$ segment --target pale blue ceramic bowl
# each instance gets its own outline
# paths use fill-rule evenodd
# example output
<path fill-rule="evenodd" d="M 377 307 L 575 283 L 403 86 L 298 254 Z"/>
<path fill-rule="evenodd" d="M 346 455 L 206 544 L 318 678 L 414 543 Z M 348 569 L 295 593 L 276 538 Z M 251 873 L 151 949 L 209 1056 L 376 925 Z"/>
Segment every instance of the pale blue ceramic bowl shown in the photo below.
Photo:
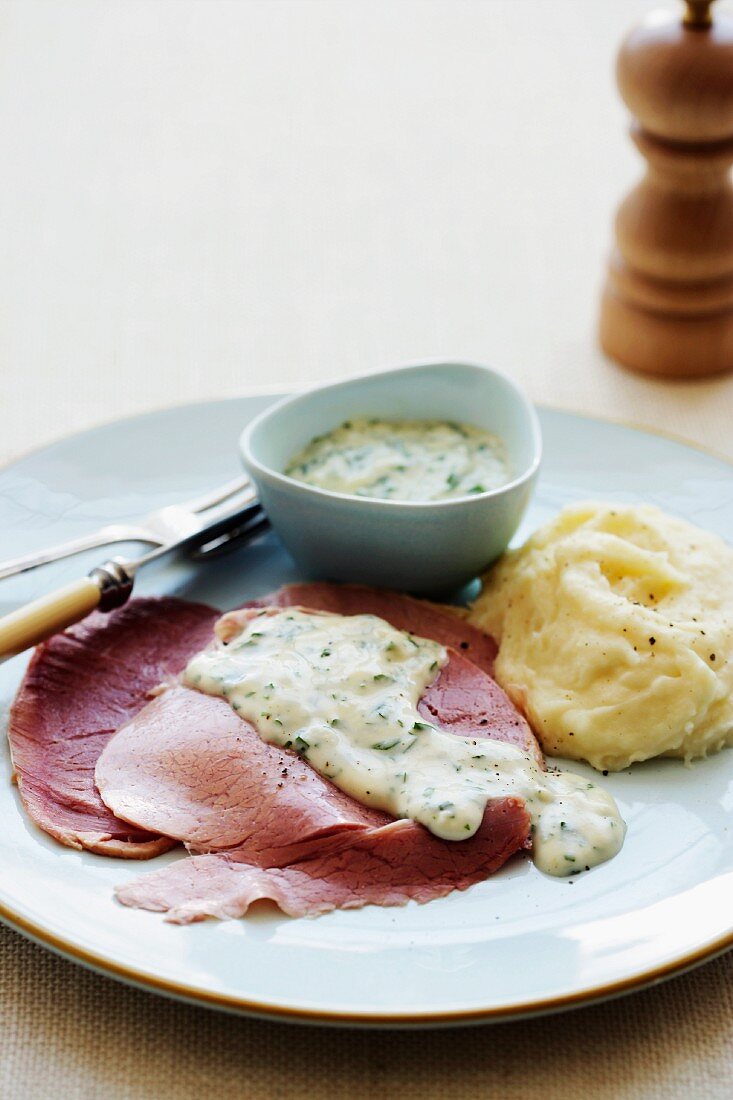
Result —
<path fill-rule="evenodd" d="M 282 401 L 263 412 L 244 429 L 240 445 L 244 465 L 256 485 L 259 497 L 284 545 L 308 577 L 359 582 L 424 594 L 452 592 L 474 578 L 506 549 L 529 503 L 540 465 L 541 437 L 537 416 L 531 403 L 507 377 L 487 367 L 469 363 L 436 362 L 407 366 L 316 388 Z M 345 420 L 361 416 L 394 419 L 438 418 L 472 424 L 498 434 L 504 441 L 512 475 L 510 483 L 479 495 L 436 502 L 407 502 L 370 499 L 328 491 L 296 481 L 282 473 L 291 458 L 315 436 L 331 430 Z"/>

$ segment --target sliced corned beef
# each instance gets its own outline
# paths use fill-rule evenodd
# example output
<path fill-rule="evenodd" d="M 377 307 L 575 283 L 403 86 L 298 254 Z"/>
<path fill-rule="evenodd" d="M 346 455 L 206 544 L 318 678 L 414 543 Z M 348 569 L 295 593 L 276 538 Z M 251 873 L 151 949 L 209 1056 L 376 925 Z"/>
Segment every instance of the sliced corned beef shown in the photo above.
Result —
<path fill-rule="evenodd" d="M 281 866 L 311 854 L 338 834 L 360 831 L 387 823 L 391 818 L 354 801 L 322 777 L 295 753 L 264 742 L 251 724 L 239 718 L 226 701 L 178 685 L 157 697 L 120 729 L 99 758 L 95 779 L 104 801 L 113 813 L 143 828 L 182 840 L 194 852 L 211 852 L 239 847 L 241 858 L 262 866 Z"/>
<path fill-rule="evenodd" d="M 126 887 L 118 895 L 125 904 L 168 911 L 169 919 L 183 922 L 209 916 L 239 916 L 257 898 L 272 898 L 286 914 L 303 915 L 373 903 L 388 905 L 429 900 L 483 879 L 529 842 L 529 820 L 521 801 L 509 798 L 492 801 L 476 836 L 460 843 L 440 841 L 414 822 L 396 822 L 351 800 L 294 754 L 267 744 L 221 700 L 174 685 L 150 702 L 150 690 L 178 674 L 191 656 L 209 643 L 216 613 L 204 607 L 168 599 L 135 601 L 109 616 L 96 615 L 38 648 L 14 704 L 9 733 L 21 798 L 35 822 L 65 844 L 113 855 L 145 859 L 182 840 L 196 853 Z M 293 585 L 254 605 L 290 606 L 297 603 L 317 610 L 377 614 L 399 627 L 459 649 L 420 702 L 424 716 L 461 735 L 496 737 L 538 751 L 529 728 L 487 673 L 495 653 L 495 644 L 451 612 L 413 598 L 356 586 Z M 92 778 L 97 760 L 99 786 L 114 815 L 100 799 Z"/>
<path fill-rule="evenodd" d="M 457 843 L 439 840 L 417 823 L 391 821 L 387 816 L 359 805 L 314 771 L 296 753 L 262 742 L 253 726 L 237 716 L 226 701 L 178 685 L 158 697 L 120 729 L 98 760 L 96 778 L 105 803 L 118 815 L 141 827 L 174 836 L 199 855 L 125 887 L 119 896 L 126 904 L 171 911 L 171 919 L 184 921 L 208 915 L 238 916 L 258 897 L 271 897 L 286 913 L 303 914 L 370 903 L 399 904 L 413 898 L 424 901 L 483 879 L 528 842 L 529 818 L 520 800 L 508 798 L 491 802 L 477 836 Z M 449 650 L 449 661 L 419 702 L 423 713 L 442 727 L 464 736 L 498 738 L 535 752 L 537 746 L 527 725 L 489 675 L 455 650 Z M 218 626 L 224 638 L 248 613 L 232 612 Z M 427 635 L 429 623 L 414 623 L 414 632 Z"/>
<path fill-rule="evenodd" d="M 150 873 L 115 891 L 118 898 L 124 905 L 166 913 L 166 919 L 175 923 L 187 923 L 210 917 L 222 919 L 242 917 L 253 902 L 268 898 L 290 917 L 314 916 L 338 908 L 358 908 L 368 904 L 393 907 L 413 900 L 423 903 L 467 887 L 486 878 L 526 843 L 530 819 L 522 802 L 511 797 L 488 804 L 482 825 L 474 837 L 460 843 L 440 842 L 415 822 L 401 820 L 351 836 L 340 848 L 285 867 L 265 869 L 233 858 L 237 853 L 196 856 L 178 861 L 157 872 Z"/>
<path fill-rule="evenodd" d="M 180 672 L 192 655 L 209 643 L 218 612 L 203 606 L 171 598 L 135 600 L 108 615 L 96 613 L 36 649 L 12 707 L 8 732 L 15 775 L 25 809 L 38 826 L 67 846 L 128 858 L 148 858 L 172 847 L 175 841 L 116 819 L 102 802 L 94 783 L 94 770 L 99 755 L 114 732 L 147 703 L 150 689 Z"/>
<path fill-rule="evenodd" d="M 261 866 L 281 866 L 307 857 L 331 845 L 335 836 L 385 825 L 391 818 L 353 800 L 309 766 L 298 754 L 263 741 L 253 726 L 235 713 L 225 699 L 204 694 L 183 686 L 174 686 L 157 697 L 119 729 L 99 758 L 95 780 L 104 802 L 114 814 L 143 829 L 172 836 L 197 853 L 239 848 L 239 858 Z M 465 737 L 492 738 L 534 747 L 532 733 L 508 701 L 492 679 L 455 651 L 449 651 L 449 661 L 419 702 L 423 713 L 443 728 Z"/>
<path fill-rule="evenodd" d="M 418 704 L 418 709 L 426 719 L 459 736 L 472 737 L 485 737 L 513 744 L 526 753 L 533 753 L 544 768 L 544 759 L 540 747 L 525 718 L 518 712 L 501 687 L 488 675 L 460 653 L 451 650 L 449 661 L 438 678 L 427 690 Z"/>

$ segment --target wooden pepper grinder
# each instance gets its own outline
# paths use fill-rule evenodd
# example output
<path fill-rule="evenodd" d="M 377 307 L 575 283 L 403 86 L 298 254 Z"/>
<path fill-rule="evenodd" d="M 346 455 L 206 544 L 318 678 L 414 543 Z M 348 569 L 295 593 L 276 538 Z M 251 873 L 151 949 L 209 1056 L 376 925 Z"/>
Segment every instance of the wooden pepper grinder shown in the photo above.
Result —
<path fill-rule="evenodd" d="M 606 353 L 634 371 L 681 377 L 703 376 L 733 370 L 733 188 L 729 174 L 733 158 L 733 17 L 717 12 L 713 21 L 710 10 L 713 0 L 687 0 L 684 15 L 654 12 L 627 36 L 618 55 L 617 78 L 622 97 L 636 119 L 630 133 L 648 163 L 646 175 L 620 206 L 616 221 L 616 249 L 611 259 L 601 305 L 600 342 Z"/>

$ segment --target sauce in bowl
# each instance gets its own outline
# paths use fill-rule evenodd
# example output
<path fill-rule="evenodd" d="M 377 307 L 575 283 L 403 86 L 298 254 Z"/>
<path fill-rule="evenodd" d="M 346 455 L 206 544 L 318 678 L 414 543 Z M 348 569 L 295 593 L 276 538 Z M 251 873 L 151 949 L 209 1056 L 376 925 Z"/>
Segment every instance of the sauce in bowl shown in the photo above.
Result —
<path fill-rule="evenodd" d="M 411 365 L 334 383 L 286 398 L 263 411 L 243 429 L 240 445 L 243 462 L 257 489 L 258 496 L 276 532 L 304 576 L 354 582 L 433 596 L 457 591 L 481 573 L 506 550 L 526 511 L 538 474 L 541 457 L 541 435 L 537 415 L 530 402 L 512 382 L 495 370 L 475 364 L 449 362 Z M 342 478 L 333 480 L 322 468 L 326 449 L 340 429 L 351 435 L 367 421 L 364 441 L 363 465 L 371 469 L 371 478 L 341 455 Z M 423 447 L 430 424 L 447 425 L 446 444 L 437 455 L 428 454 L 420 471 L 404 457 L 413 447 L 402 437 L 408 426 L 417 425 L 418 444 Z M 389 470 L 374 470 L 375 435 L 379 426 L 404 446 L 402 455 L 392 454 Z M 416 494 L 386 483 L 408 473 L 394 467 L 411 466 L 410 479 L 420 483 Z M 477 454 L 468 453 L 464 467 L 449 467 L 476 442 Z M 433 458 L 437 464 L 431 475 L 432 491 L 425 470 Z M 493 459 L 488 470 L 472 464 L 479 459 Z M 499 475 L 496 460 L 504 467 Z"/>
<path fill-rule="evenodd" d="M 480 494 L 508 483 L 512 477 L 503 442 L 494 434 L 467 424 L 432 419 L 392 421 L 378 418 L 346 420 L 336 428 L 311 440 L 305 448 L 291 458 L 284 472 L 293 479 L 323 489 L 354 496 L 390 500 L 420 502 L 445 500 Z"/>

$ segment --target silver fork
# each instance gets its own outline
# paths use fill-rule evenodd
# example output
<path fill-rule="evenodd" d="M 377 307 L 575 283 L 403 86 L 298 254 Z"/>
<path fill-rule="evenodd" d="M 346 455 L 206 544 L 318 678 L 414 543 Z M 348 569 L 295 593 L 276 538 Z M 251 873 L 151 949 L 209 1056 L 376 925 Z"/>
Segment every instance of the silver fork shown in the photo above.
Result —
<path fill-rule="evenodd" d="M 0 563 L 0 580 L 90 549 L 121 542 L 135 541 L 161 547 L 190 537 L 194 543 L 196 533 L 219 523 L 223 525 L 236 520 L 239 515 L 256 502 L 256 493 L 248 477 L 243 475 L 209 492 L 177 505 L 169 505 L 154 511 L 135 523 L 108 524 L 92 533 L 51 546 L 41 551 L 17 557 Z"/>

